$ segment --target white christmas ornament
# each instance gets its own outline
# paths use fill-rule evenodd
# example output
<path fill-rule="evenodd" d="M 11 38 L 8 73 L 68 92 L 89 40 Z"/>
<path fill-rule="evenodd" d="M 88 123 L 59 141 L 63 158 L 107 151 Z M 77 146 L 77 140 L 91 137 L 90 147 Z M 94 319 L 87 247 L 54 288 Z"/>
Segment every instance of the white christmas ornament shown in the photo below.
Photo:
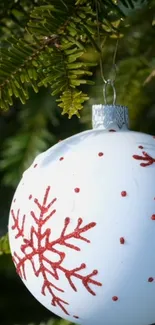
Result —
<path fill-rule="evenodd" d="M 9 229 L 9 235 L 11 250 L 17 272 L 28 289 L 40 303 L 53 312 L 61 317 L 83 325 L 148 325 L 155 322 L 155 137 L 127 130 L 128 118 L 127 108 L 113 105 L 93 105 L 93 130 L 86 131 L 62 141 L 37 157 L 31 167 L 25 172 L 15 193 L 10 210 Z"/>

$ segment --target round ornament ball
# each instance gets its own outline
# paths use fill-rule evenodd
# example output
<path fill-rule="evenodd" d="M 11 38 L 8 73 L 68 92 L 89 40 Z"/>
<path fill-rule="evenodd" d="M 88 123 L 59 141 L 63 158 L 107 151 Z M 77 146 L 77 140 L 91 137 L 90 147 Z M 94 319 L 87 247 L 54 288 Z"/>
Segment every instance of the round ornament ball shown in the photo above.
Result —
<path fill-rule="evenodd" d="M 93 105 L 93 129 L 71 137 L 57 144 L 37 157 L 30 168 L 24 173 L 15 193 L 10 210 L 9 227 L 9 237 L 12 256 L 17 272 L 25 285 L 35 298 L 48 309 L 61 317 L 82 325 L 148 325 L 155 322 L 155 138 L 149 135 L 128 130 L 128 112 L 126 107 L 111 105 Z"/>

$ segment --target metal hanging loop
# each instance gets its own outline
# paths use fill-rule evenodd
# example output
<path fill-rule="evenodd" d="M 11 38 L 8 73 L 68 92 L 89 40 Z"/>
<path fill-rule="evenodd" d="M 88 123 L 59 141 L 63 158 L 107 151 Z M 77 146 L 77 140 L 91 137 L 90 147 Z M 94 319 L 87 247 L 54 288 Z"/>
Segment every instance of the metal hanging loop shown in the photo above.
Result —
<path fill-rule="evenodd" d="M 111 70 L 109 74 L 109 75 L 108 79 L 106 79 L 103 80 L 105 83 L 108 82 L 110 79 L 112 83 L 113 81 L 113 85 L 116 79 L 117 71 L 117 67 L 115 63 L 113 63 Z"/>
<path fill-rule="evenodd" d="M 108 79 L 107 80 L 104 76 L 103 70 L 102 53 L 102 47 L 100 46 L 101 42 L 100 32 L 99 15 L 99 11 L 100 9 L 97 0 L 95 0 L 96 10 L 97 29 L 98 39 L 98 44 L 101 51 L 100 52 L 100 67 L 101 77 L 104 83 L 103 89 L 103 93 L 105 104 L 106 106 L 107 104 L 107 87 L 109 86 L 112 88 L 113 92 L 113 105 L 115 105 L 116 101 L 116 91 L 114 85 L 114 84 L 116 77 L 117 72 L 116 59 L 116 54 L 117 54 L 119 38 L 117 38 L 116 44 L 113 57 L 112 69 L 110 75 Z"/>
<path fill-rule="evenodd" d="M 105 81 L 103 89 L 103 93 L 105 105 L 107 105 L 107 88 L 109 85 L 112 89 L 113 93 L 113 105 L 115 105 L 116 101 L 116 92 L 114 84 L 114 80 L 109 79 Z"/>

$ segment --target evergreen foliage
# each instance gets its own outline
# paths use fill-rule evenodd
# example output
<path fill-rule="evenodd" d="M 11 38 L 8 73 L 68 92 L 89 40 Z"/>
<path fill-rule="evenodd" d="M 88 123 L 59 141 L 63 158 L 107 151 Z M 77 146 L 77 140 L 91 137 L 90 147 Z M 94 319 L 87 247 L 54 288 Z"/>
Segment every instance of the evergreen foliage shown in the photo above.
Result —
<path fill-rule="evenodd" d="M 113 54 L 115 50 L 116 40 L 119 39 L 119 45 L 116 59 L 117 67 L 116 89 L 118 103 L 129 107 L 131 123 L 131 128 L 155 134 L 155 101 L 154 97 L 155 77 L 154 41 L 155 35 L 155 23 L 154 19 L 155 7 L 155 0 L 45 0 L 6 0 L 0 2 L 0 117 L 0 176 L 1 180 L 0 191 L 1 201 L 0 212 L 1 216 L 0 223 L 0 265 L 2 260 L 9 257 L 10 251 L 6 227 L 11 198 L 24 170 L 30 165 L 35 156 L 57 142 L 90 126 L 91 115 L 90 106 L 94 103 L 103 103 L 103 81 L 100 74 L 100 60 L 102 57 L 103 73 L 106 80 L 114 73 L 111 71 Z M 72 325 L 68 322 L 53 319 L 48 322 L 43 323 L 39 325 Z M 107 101 L 112 102 L 112 94 L 109 86 L 107 94 Z M 79 120 L 74 115 L 82 118 Z M 3 223 L 5 227 L 1 230 Z"/>
<path fill-rule="evenodd" d="M 25 32 L 22 37 L 18 39 L 14 36 L 9 37 L 5 42 L 4 39 L 1 45 L 0 68 L 0 107 L 4 110 L 8 110 L 10 105 L 13 105 L 13 97 L 18 97 L 23 104 L 28 100 L 29 96 L 28 86 L 31 86 L 38 93 L 38 87 L 43 86 L 52 88 L 52 95 L 60 95 L 59 104 L 63 111 L 63 114 L 68 113 L 69 117 L 75 114 L 79 116 L 78 110 L 81 110 L 83 102 L 89 98 L 84 94 L 77 88 L 83 84 L 92 84 L 91 78 L 92 74 L 91 68 L 96 64 L 94 63 L 83 61 L 83 56 L 87 51 L 88 45 L 92 44 L 96 50 L 101 54 L 101 49 L 98 43 L 98 37 L 97 28 L 99 25 L 100 31 L 100 37 L 101 41 L 106 34 L 109 37 L 119 36 L 119 30 L 116 26 L 115 21 L 117 21 L 117 27 L 124 16 L 119 7 L 113 1 L 107 0 L 106 1 L 96 0 L 87 1 L 81 0 L 69 0 L 65 2 L 61 0 L 49 1 L 44 0 L 36 2 L 36 6 L 30 6 L 30 12 L 25 14 L 30 15 L 25 27 Z M 24 3 L 19 5 L 25 9 Z M 113 15 L 108 14 L 113 9 Z M 15 8 L 13 13 L 18 11 Z M 8 10 L 10 10 L 10 5 L 8 5 Z"/>

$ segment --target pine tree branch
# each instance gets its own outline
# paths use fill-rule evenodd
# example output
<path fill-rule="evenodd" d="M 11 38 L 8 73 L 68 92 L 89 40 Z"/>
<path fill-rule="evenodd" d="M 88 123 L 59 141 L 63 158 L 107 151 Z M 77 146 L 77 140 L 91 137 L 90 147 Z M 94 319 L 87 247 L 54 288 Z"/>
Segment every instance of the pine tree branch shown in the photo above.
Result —
<path fill-rule="evenodd" d="M 88 97 L 77 88 L 83 84 L 92 84 L 90 78 L 92 74 L 91 69 L 94 64 L 83 62 L 82 58 L 87 49 L 87 45 L 92 44 L 99 53 L 100 49 L 97 42 L 97 29 L 96 14 L 92 7 L 92 1 L 85 3 L 85 1 L 77 1 L 75 6 L 74 0 L 70 0 L 66 2 L 61 0 L 53 0 L 50 4 L 46 1 L 43 1 L 44 4 L 34 8 L 31 13 L 31 17 L 26 29 L 27 33 L 24 38 L 17 41 L 14 38 L 10 39 L 11 46 L 9 48 L 5 47 L 1 48 L 0 69 L 0 107 L 5 110 L 8 110 L 10 105 L 13 105 L 12 97 L 17 97 L 24 104 L 29 97 L 28 90 L 28 86 L 33 87 L 34 91 L 38 92 L 38 87 L 43 86 L 52 88 L 52 95 L 59 95 L 62 100 L 59 105 L 63 108 L 63 113 L 68 113 L 70 118 L 74 114 L 79 115 L 78 111 L 82 108 L 82 104 Z M 108 26 L 108 31 L 104 30 L 104 24 L 102 24 L 101 34 L 116 32 L 114 27 L 111 23 Z M 68 93 L 72 99 L 71 107 L 73 108 L 73 103 L 77 105 L 74 110 L 66 106 L 70 101 L 67 100 Z M 107 4 L 111 7 L 110 3 L 108 0 L 104 9 L 107 10 Z M 81 96 L 81 104 L 80 99 L 79 93 Z M 78 98 L 78 103 L 75 97 Z M 65 99 L 68 101 L 65 104 Z"/>
<path fill-rule="evenodd" d="M 29 20 L 29 13 L 32 11 L 33 7 L 37 5 L 37 1 L 27 0 L 20 0 L 14 1 L 15 0 L 11 0 L 7 1 L 1 1 L 0 4 L 0 38 L 1 40 L 5 40 L 10 35 L 11 37 L 11 34 L 14 35 L 21 37 L 23 35 L 25 26 L 26 24 Z"/>

